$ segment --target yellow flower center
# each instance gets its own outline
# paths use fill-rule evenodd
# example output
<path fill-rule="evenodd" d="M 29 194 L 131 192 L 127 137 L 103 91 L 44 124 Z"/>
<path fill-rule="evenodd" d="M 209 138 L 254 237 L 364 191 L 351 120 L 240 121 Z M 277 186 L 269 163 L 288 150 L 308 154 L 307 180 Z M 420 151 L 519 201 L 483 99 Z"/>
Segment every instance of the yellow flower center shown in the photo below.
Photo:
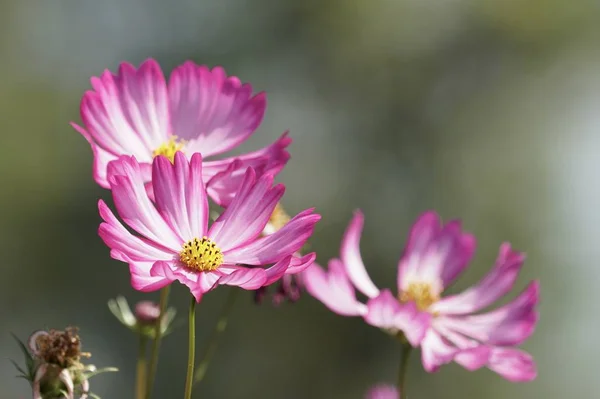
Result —
<path fill-rule="evenodd" d="M 158 148 L 153 151 L 153 157 L 161 155 L 166 156 L 173 164 L 174 160 L 175 153 L 183 149 L 186 143 L 184 140 L 179 140 L 176 136 L 172 135 L 166 143 L 161 144 Z"/>
<path fill-rule="evenodd" d="M 432 304 L 436 302 L 440 299 L 438 295 L 434 293 L 430 284 L 421 282 L 415 282 L 409 284 L 408 289 L 400 293 L 399 298 L 400 302 L 404 303 L 413 301 L 417 307 L 421 311 L 427 311 Z"/>
<path fill-rule="evenodd" d="M 223 262 L 223 256 L 221 251 L 212 240 L 204 236 L 202 239 L 194 238 L 183 245 L 183 249 L 180 253 L 180 261 L 186 265 L 189 268 L 194 270 L 203 272 L 216 270 Z"/>
<path fill-rule="evenodd" d="M 287 224 L 290 220 L 290 216 L 286 213 L 282 205 L 278 203 L 275 208 L 270 218 L 268 223 L 272 225 L 275 231 L 277 231 Z"/>

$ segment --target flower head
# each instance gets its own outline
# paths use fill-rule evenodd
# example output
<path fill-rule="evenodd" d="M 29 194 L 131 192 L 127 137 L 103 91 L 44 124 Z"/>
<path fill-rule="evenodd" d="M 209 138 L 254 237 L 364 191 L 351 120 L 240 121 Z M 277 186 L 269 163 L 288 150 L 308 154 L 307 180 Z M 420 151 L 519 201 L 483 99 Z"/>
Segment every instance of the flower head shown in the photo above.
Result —
<path fill-rule="evenodd" d="M 475 248 L 474 236 L 463 232 L 459 221 L 451 221 L 444 225 L 433 211 L 423 214 L 412 227 L 407 244 L 398 266 L 397 293 L 395 297 L 389 289 L 379 290 L 368 276 L 360 254 L 359 243 L 364 221 L 362 213 L 357 211 L 347 230 L 342 243 L 341 259 L 330 260 L 328 272 L 314 265 L 304 272 L 307 290 L 335 312 L 344 315 L 362 316 L 366 322 L 394 334 L 401 333 L 412 345 L 421 347 L 423 365 L 428 372 L 436 371 L 441 365 L 454 361 L 471 371 L 486 366 L 510 381 L 528 381 L 536 378 L 536 367 L 530 355 L 516 348 L 533 333 L 538 317 L 536 307 L 539 300 L 539 283 L 535 281 L 529 284 L 524 291 L 509 303 L 491 311 L 481 312 L 509 292 L 513 286 L 524 261 L 524 254 L 514 251 L 508 243 L 502 245 L 494 267 L 478 284 L 460 294 L 443 297 L 444 290 L 464 271 L 471 259 Z M 365 305 L 356 299 L 355 288 L 369 298 Z"/>
<path fill-rule="evenodd" d="M 111 251 L 111 257 L 129 264 L 133 288 L 142 291 L 156 291 L 176 280 L 187 286 L 198 301 L 204 293 L 222 284 L 253 290 L 276 281 L 288 271 L 300 272 L 314 261 L 314 253 L 298 258 L 292 256 L 309 238 L 320 216 L 311 209 L 299 213 L 283 228 L 274 234 L 264 237 L 259 237 L 284 191 L 283 185 L 273 185 L 273 176 L 267 173 L 258 178 L 253 168 L 248 168 L 232 202 L 210 227 L 207 196 L 203 180 L 202 155 L 195 153 L 189 162 L 182 152 L 176 152 L 173 163 L 165 156 L 157 156 L 152 162 L 152 177 L 155 202 L 151 201 L 146 192 L 140 164 L 134 157 L 124 157 L 110 165 L 108 179 L 118 213 L 127 226 L 139 235 L 132 234 L 118 220 L 103 201 L 99 202 L 100 215 L 104 221 L 99 227 L 99 234 Z M 260 266 L 275 264 L 267 269 Z"/>
<path fill-rule="evenodd" d="M 189 155 L 199 152 L 206 158 L 224 153 L 238 146 L 252 135 L 261 123 L 266 107 L 266 97 L 264 93 L 254 95 L 251 85 L 241 83 L 237 77 L 227 76 L 222 67 L 208 68 L 189 61 L 178 67 L 172 72 L 168 84 L 157 62 L 149 58 L 137 68 L 128 63 L 122 63 L 117 74 L 106 71 L 100 76 L 91 78 L 92 90 L 84 93 L 80 108 L 83 127 L 72 123 L 73 127 L 84 136 L 91 146 L 94 154 L 94 177 L 98 184 L 106 188 L 110 186 L 108 179 L 108 164 L 122 155 L 134 155 L 140 164 L 140 169 L 145 182 L 150 181 L 152 158 L 161 155 L 173 161 L 176 151 L 182 151 Z M 290 158 L 286 148 L 292 141 L 285 134 L 271 145 L 260 150 L 235 157 L 205 162 L 202 179 L 207 183 L 209 195 L 222 206 L 228 205 L 235 190 L 242 181 L 246 167 L 253 167 L 258 175 L 265 173 L 277 174 Z"/>
<path fill-rule="evenodd" d="M 118 296 L 117 298 L 108 300 L 108 307 L 112 314 L 126 327 L 137 334 L 142 334 L 153 340 L 156 334 L 156 324 L 160 321 L 160 333 L 162 337 L 167 335 L 173 330 L 173 324 L 176 314 L 176 308 L 169 307 L 160 318 L 160 308 L 158 304 L 151 301 L 141 301 L 136 304 L 133 313 L 126 299 L 122 296 Z"/>
<path fill-rule="evenodd" d="M 27 346 L 19 341 L 26 359 L 26 365 L 25 370 L 17 366 L 23 377 L 31 383 L 33 391 L 33 399 L 40 399 L 60 398 L 73 399 L 77 398 L 86 399 L 89 395 L 97 397 L 89 393 L 89 378 L 100 373 L 110 371 L 117 371 L 113 368 L 98 370 L 92 365 L 84 365 L 80 359 L 92 356 L 88 353 L 81 352 L 81 341 L 76 327 L 68 327 L 64 330 L 36 331 L 29 337 Z"/>
<path fill-rule="evenodd" d="M 388 385 L 376 385 L 367 392 L 366 399 L 400 399 L 400 395 L 398 391 L 394 386 Z"/>

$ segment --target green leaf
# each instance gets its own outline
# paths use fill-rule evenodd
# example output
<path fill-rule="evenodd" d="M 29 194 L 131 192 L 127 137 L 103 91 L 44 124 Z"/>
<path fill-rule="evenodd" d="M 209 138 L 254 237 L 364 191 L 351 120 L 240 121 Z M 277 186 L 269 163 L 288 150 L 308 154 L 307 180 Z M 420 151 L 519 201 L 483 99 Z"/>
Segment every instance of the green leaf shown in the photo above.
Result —
<path fill-rule="evenodd" d="M 28 348 L 15 334 L 11 332 L 11 334 L 18 344 L 25 357 L 26 361 L 27 369 L 31 371 L 33 369 L 34 365 L 34 361 L 33 357 Z"/>
<path fill-rule="evenodd" d="M 112 367 L 104 367 L 106 368 L 99 369 L 92 372 L 84 373 L 83 374 L 83 378 L 88 379 L 99 374 L 105 373 L 108 372 L 117 372 L 119 371 L 118 368 Z"/>

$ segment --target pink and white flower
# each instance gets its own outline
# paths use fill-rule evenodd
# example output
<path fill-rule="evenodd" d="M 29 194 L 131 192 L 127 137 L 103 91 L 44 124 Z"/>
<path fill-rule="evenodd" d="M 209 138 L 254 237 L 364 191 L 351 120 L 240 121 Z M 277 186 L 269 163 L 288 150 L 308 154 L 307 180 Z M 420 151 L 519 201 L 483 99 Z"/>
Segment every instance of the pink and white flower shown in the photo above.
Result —
<path fill-rule="evenodd" d="M 91 77 L 92 90 L 85 93 L 82 99 L 80 109 L 83 127 L 72 122 L 73 127 L 90 143 L 94 156 L 93 174 L 97 183 L 108 189 L 108 164 L 122 155 L 134 155 L 140 164 L 140 169 L 145 182 L 150 180 L 152 159 L 158 155 L 164 155 L 172 160 L 176 151 L 182 151 L 189 156 L 199 151 L 206 158 L 221 154 L 233 149 L 249 138 L 260 125 L 266 109 L 266 97 L 264 93 L 254 94 L 251 84 L 242 84 L 236 76 L 227 76 L 222 67 L 208 68 L 189 61 L 178 67 L 172 72 L 168 85 L 157 61 L 149 59 L 136 68 L 128 63 L 122 63 L 116 75 L 107 70 L 99 77 Z M 286 133 L 271 145 L 257 151 L 234 157 L 204 162 L 203 177 L 208 186 L 209 194 L 219 205 L 227 206 L 233 194 L 241 182 L 247 167 L 253 167 L 258 175 L 265 173 L 277 174 L 286 164 L 289 157 L 286 147 L 292 142 Z"/>
<path fill-rule="evenodd" d="M 232 202 L 212 225 L 208 227 L 209 215 L 207 197 L 203 180 L 203 162 L 200 153 L 194 154 L 189 162 L 182 152 L 176 152 L 173 164 L 165 155 L 154 158 L 152 165 L 152 178 L 155 201 L 151 201 L 144 188 L 143 166 L 133 157 L 123 157 L 110 165 L 108 179 L 118 213 L 127 226 L 140 235 L 133 235 L 121 224 L 103 201 L 99 200 L 99 212 L 104 221 L 99 228 L 99 234 L 111 251 L 111 257 L 129 264 L 133 289 L 147 292 L 157 290 L 176 280 L 187 286 L 199 302 L 204 293 L 222 284 L 238 286 L 250 291 L 275 282 L 289 270 L 302 271 L 314 261 L 314 252 L 299 258 L 292 256 L 310 237 L 320 216 L 309 209 L 298 214 L 277 233 L 264 237 L 259 237 L 285 189 L 282 184 L 273 186 L 273 175 L 265 174 L 258 178 L 253 168 L 248 168 Z M 267 269 L 258 266 L 276 263 Z"/>
<path fill-rule="evenodd" d="M 304 272 L 307 290 L 337 314 L 361 316 L 370 324 L 393 332 L 401 330 L 412 346 L 421 346 L 423 366 L 430 372 L 453 360 L 471 371 L 486 366 L 510 381 L 531 381 L 537 376 L 536 367 L 531 355 L 516 348 L 533 333 L 538 319 L 539 283 L 533 280 L 513 301 L 492 311 L 481 312 L 512 290 L 524 260 L 524 255 L 511 249 L 510 243 L 503 243 L 493 268 L 479 283 L 460 294 L 442 298 L 442 294 L 468 266 L 475 249 L 475 240 L 473 236 L 462 231 L 460 221 L 450 221 L 444 225 L 433 211 L 424 213 L 413 226 L 398 266 L 398 293 L 395 297 L 389 289 L 379 290 L 368 276 L 360 254 L 359 243 L 364 221 L 362 213 L 357 211 L 346 232 L 342 243 L 341 260 L 331 260 L 327 272 L 314 265 Z M 365 305 L 356 299 L 355 288 L 369 298 Z"/>

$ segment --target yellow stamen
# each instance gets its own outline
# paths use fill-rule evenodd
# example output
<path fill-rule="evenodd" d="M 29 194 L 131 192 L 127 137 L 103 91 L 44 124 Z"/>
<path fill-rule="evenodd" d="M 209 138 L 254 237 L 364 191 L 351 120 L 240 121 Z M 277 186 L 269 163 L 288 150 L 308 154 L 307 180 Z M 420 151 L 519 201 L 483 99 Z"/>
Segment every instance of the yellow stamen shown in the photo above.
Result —
<path fill-rule="evenodd" d="M 286 213 L 282 205 L 278 203 L 275 208 L 270 218 L 268 223 L 272 225 L 275 231 L 277 231 L 287 224 L 290 220 L 290 216 Z"/>
<path fill-rule="evenodd" d="M 153 151 L 153 157 L 161 155 L 166 156 L 173 164 L 174 160 L 175 153 L 183 149 L 186 143 L 184 140 L 179 140 L 176 136 L 172 135 L 166 143 L 161 144 L 158 148 Z"/>
<path fill-rule="evenodd" d="M 413 301 L 417 307 L 420 311 L 427 311 L 431 305 L 439 300 L 439 295 L 434 293 L 430 284 L 421 282 L 414 282 L 409 284 L 408 289 L 400 293 L 399 298 L 400 302 L 404 303 Z"/>
<path fill-rule="evenodd" d="M 202 237 L 202 239 L 194 238 L 183 245 L 183 249 L 180 253 L 180 261 L 190 268 L 196 271 L 203 271 L 203 272 L 216 270 L 223 263 L 223 256 L 221 251 L 212 240 L 206 237 Z"/>

